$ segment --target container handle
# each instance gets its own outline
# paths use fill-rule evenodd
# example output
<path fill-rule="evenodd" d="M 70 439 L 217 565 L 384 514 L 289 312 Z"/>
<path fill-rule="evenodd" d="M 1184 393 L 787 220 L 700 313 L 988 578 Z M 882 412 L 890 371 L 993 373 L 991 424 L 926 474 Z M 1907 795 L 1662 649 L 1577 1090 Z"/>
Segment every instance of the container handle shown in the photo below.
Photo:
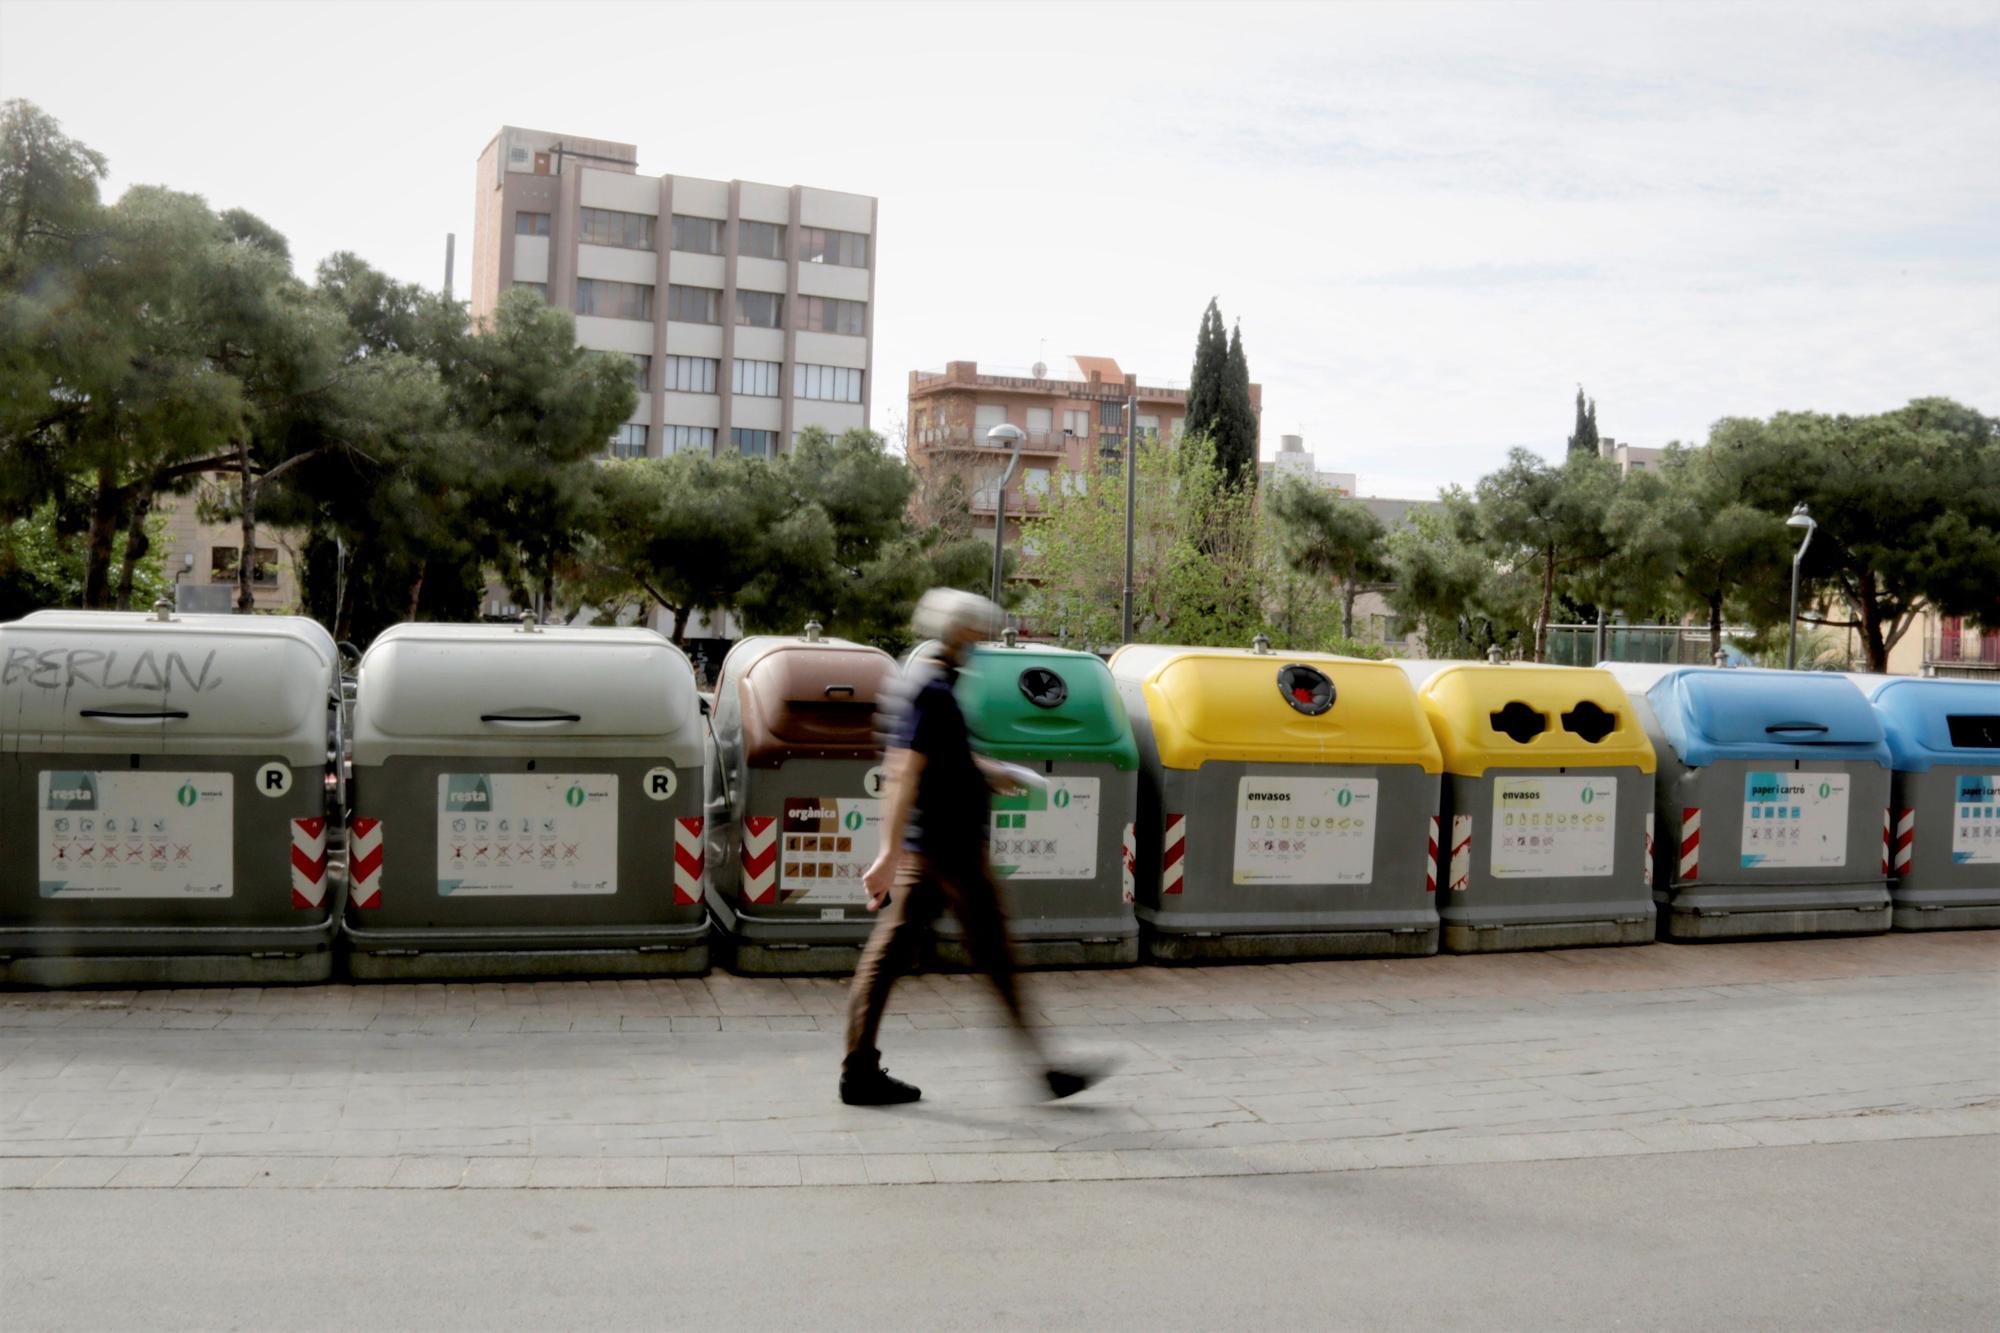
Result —
<path fill-rule="evenodd" d="M 557 725 L 581 722 L 581 715 L 576 713 L 548 714 L 522 714 L 489 713 L 481 715 L 480 721 L 491 724 L 523 726 Z"/>
<path fill-rule="evenodd" d="M 1800 733 L 1825 734 L 1829 728 L 1823 724 L 1801 722 L 1799 723 L 1770 725 L 1765 728 L 1767 734 Z"/>
<path fill-rule="evenodd" d="M 824 688 L 824 695 L 829 697 L 836 696 L 844 696 L 851 699 L 856 695 L 855 686 L 842 684 L 830 684 Z"/>
<path fill-rule="evenodd" d="M 190 716 L 186 710 L 158 710 L 139 712 L 99 709 L 82 709 L 78 715 L 87 719 L 117 723 L 143 723 L 185 720 Z"/>

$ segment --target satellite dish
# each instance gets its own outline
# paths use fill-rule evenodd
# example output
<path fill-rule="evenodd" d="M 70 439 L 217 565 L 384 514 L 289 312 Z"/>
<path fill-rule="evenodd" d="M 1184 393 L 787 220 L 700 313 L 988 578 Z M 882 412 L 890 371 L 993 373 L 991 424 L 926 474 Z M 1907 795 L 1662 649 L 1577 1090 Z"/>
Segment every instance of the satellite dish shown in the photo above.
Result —
<path fill-rule="evenodd" d="M 1032 367 L 1033 378 L 1039 381 L 1046 378 L 1047 371 L 1047 367 L 1044 362 L 1038 361 Z"/>

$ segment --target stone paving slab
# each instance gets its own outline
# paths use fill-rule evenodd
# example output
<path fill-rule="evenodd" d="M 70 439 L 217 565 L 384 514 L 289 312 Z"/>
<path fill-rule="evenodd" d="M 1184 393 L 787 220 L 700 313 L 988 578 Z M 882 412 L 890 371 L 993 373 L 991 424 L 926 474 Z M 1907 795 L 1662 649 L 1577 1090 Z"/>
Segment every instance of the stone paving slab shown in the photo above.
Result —
<path fill-rule="evenodd" d="M 0 993 L 0 1188 L 577 1188 L 752 1187 L 1261 1174 L 2000 1133 L 2000 931 L 1427 959 L 1036 974 L 1027 997 L 1051 1047 L 1119 1059 L 1116 1077 L 1072 1104 L 1036 1104 L 1019 1056 L 976 978 L 930 976 L 898 988 L 884 1045 L 891 1065 L 926 1088 L 924 1103 L 888 1111 L 845 1108 L 833 1097 L 844 981 L 737 979 Z"/>

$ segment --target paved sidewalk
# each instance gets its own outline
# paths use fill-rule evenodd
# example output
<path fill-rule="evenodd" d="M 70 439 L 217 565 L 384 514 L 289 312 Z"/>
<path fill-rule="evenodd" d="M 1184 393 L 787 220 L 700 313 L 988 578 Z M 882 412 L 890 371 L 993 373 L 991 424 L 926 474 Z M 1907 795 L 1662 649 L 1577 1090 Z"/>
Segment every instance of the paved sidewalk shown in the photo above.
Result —
<path fill-rule="evenodd" d="M 1117 1077 L 1073 1104 L 1039 1105 L 981 983 L 958 975 L 899 986 L 884 1042 L 890 1064 L 925 1087 L 925 1102 L 890 1112 L 842 1108 L 833 1096 L 845 983 L 825 980 L 702 980 L 0 994 L 0 1187 L 471 1187 L 799 1185 L 1239 1175 L 2000 1133 L 2000 932 L 1978 932 L 1387 961 L 1036 974 L 1027 999 L 1059 1047 L 1122 1059 Z"/>

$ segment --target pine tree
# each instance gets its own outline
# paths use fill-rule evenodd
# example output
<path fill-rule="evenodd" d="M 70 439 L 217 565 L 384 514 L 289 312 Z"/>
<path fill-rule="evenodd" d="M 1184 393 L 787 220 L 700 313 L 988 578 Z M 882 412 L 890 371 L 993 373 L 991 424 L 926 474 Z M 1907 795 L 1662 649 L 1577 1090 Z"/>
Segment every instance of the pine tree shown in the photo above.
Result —
<path fill-rule="evenodd" d="M 1568 439 L 1568 453 L 1572 455 L 1583 452 L 1596 457 L 1600 452 L 1594 400 L 1587 400 L 1583 388 L 1579 385 L 1576 398 L 1576 417 L 1573 432 Z"/>
<path fill-rule="evenodd" d="M 1229 485 L 1256 484 L 1258 453 L 1258 423 L 1250 392 L 1250 381 L 1239 323 L 1232 331 L 1226 353 L 1226 370 L 1222 400 L 1214 433 L 1217 461 Z"/>

